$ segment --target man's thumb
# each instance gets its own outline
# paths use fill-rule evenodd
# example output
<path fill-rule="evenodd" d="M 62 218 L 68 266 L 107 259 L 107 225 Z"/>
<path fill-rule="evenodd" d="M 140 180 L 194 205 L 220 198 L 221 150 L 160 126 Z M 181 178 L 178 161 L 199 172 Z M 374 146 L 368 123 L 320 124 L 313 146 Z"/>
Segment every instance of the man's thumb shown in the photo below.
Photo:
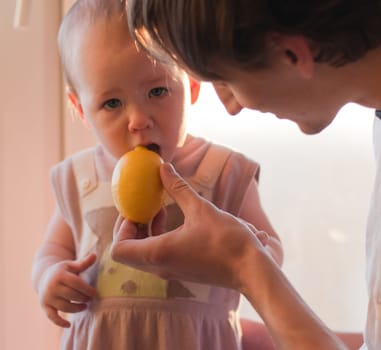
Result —
<path fill-rule="evenodd" d="M 168 194 L 179 206 L 185 215 L 190 210 L 197 207 L 199 203 L 202 199 L 190 186 L 176 171 L 173 166 L 169 163 L 164 163 L 161 167 L 160 171 L 163 184 Z"/>

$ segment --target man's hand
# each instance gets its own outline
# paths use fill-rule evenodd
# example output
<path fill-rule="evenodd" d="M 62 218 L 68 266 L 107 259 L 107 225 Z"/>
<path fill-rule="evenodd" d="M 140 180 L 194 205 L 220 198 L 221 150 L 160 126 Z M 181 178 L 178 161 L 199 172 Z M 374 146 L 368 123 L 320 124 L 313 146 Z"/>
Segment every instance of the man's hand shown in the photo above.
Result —
<path fill-rule="evenodd" d="M 111 254 L 114 260 L 154 273 L 164 278 L 181 279 L 203 283 L 214 284 L 226 287 L 240 289 L 239 272 L 250 254 L 246 254 L 251 250 L 258 248 L 263 250 L 263 245 L 256 236 L 254 227 L 221 210 L 200 196 L 176 173 L 171 165 L 165 163 L 160 170 L 164 186 L 169 194 L 177 203 L 183 212 L 185 220 L 183 225 L 172 231 L 161 234 L 163 225 L 158 224 L 153 228 L 154 236 L 142 239 L 135 239 L 142 237 L 141 228 L 128 220 L 120 219 L 115 228 L 114 242 L 111 248 Z M 266 242 L 265 234 L 261 234 L 261 241 Z"/>

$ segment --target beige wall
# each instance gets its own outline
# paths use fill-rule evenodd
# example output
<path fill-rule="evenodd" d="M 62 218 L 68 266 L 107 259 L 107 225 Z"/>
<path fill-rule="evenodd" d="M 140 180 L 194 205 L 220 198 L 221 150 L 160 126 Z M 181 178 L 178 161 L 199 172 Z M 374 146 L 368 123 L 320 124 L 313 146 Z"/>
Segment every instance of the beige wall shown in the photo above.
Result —
<path fill-rule="evenodd" d="M 48 173 L 50 166 L 60 158 L 61 151 L 59 70 L 55 46 L 55 36 L 60 14 L 59 2 L 55 1 L 33 0 L 29 21 L 29 27 L 24 30 L 13 30 L 13 18 L 15 7 L 15 1 L 0 1 L 0 40 L 1 44 L 0 87 L 0 270 L 0 349 L 9 350 L 29 349 L 50 350 L 56 348 L 58 330 L 47 321 L 41 310 L 30 280 L 31 263 L 35 252 L 42 239 L 45 226 L 52 209 L 52 199 L 48 184 Z"/>
<path fill-rule="evenodd" d="M 0 1 L 0 41 L 2 46 L 0 60 L 0 193 L 0 349 L 5 350 L 31 349 L 48 350 L 58 349 L 59 329 L 47 320 L 40 307 L 38 299 L 31 285 L 30 274 L 33 257 L 43 238 L 45 228 L 53 208 L 53 199 L 49 182 L 49 169 L 66 154 L 84 145 L 83 129 L 81 124 L 72 120 L 68 115 L 62 101 L 63 90 L 56 47 L 56 35 L 63 7 L 67 8 L 70 2 L 33 0 L 27 28 L 15 29 L 13 23 L 15 8 L 15 1 Z"/>

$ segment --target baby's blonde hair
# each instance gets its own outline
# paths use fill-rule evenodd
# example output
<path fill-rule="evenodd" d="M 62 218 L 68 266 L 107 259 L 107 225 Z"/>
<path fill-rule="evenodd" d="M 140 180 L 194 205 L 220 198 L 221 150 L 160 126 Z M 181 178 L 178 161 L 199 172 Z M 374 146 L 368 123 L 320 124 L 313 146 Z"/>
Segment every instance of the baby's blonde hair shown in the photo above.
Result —
<path fill-rule="evenodd" d="M 67 84 L 69 88 L 75 90 L 74 85 L 74 78 L 71 72 L 71 68 L 74 63 L 72 58 L 74 53 L 72 44 L 73 40 L 76 35 L 81 35 L 81 30 L 87 26 L 91 25 L 99 20 L 111 21 L 117 18 L 124 19 L 127 24 L 126 9 L 126 0 L 77 0 L 64 17 L 61 23 L 58 34 L 58 45 L 59 53 L 64 74 Z M 126 30 L 126 35 L 130 35 L 129 34 Z"/>
<path fill-rule="evenodd" d="M 127 0 L 77 0 L 64 17 L 61 23 L 58 34 L 58 45 L 59 53 L 68 90 L 76 92 L 75 85 L 75 78 L 72 72 L 72 68 L 75 63 L 73 58 L 75 47 L 73 44 L 75 36 L 81 35 L 81 31 L 87 27 L 92 25 L 101 19 L 107 23 L 117 20 L 124 21 L 128 29 L 126 7 Z M 166 55 L 165 59 L 155 63 L 161 64 L 167 68 L 171 76 L 176 79 L 181 78 L 185 72 L 172 60 L 168 60 Z M 125 36 L 130 36 L 129 30 L 126 30 Z M 155 61 L 154 57 L 150 57 Z"/>

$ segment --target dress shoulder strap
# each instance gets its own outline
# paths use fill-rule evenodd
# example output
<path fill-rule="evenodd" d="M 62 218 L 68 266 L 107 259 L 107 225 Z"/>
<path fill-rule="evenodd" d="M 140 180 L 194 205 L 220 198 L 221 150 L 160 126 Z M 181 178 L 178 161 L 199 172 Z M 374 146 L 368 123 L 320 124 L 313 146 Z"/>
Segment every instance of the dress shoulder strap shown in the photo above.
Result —
<path fill-rule="evenodd" d="M 72 156 L 72 165 L 77 187 L 79 194 L 80 198 L 84 197 L 91 192 L 97 187 L 97 178 L 95 166 L 94 155 L 94 149 L 88 148 L 77 153 Z"/>
<path fill-rule="evenodd" d="M 211 143 L 209 148 L 200 163 L 197 169 L 195 174 L 192 178 L 193 184 L 201 186 L 205 190 L 201 190 L 204 197 L 210 200 L 211 194 L 216 183 L 219 178 L 222 171 L 225 165 L 227 160 L 233 151 L 223 146 Z M 206 189 L 207 193 L 204 193 Z"/>
<path fill-rule="evenodd" d="M 78 247 L 77 249 L 79 258 L 86 256 L 89 252 L 93 250 L 99 238 L 97 234 L 93 231 L 89 225 L 87 218 L 87 214 L 93 210 L 103 206 L 105 201 L 104 198 L 108 198 L 107 194 L 111 191 L 108 185 L 105 189 L 106 197 L 102 194 L 102 186 L 99 186 L 96 171 L 94 154 L 94 148 L 89 148 L 74 154 L 71 158 L 73 171 L 79 196 L 79 203 L 82 219 L 82 225 L 78 240 Z"/>

